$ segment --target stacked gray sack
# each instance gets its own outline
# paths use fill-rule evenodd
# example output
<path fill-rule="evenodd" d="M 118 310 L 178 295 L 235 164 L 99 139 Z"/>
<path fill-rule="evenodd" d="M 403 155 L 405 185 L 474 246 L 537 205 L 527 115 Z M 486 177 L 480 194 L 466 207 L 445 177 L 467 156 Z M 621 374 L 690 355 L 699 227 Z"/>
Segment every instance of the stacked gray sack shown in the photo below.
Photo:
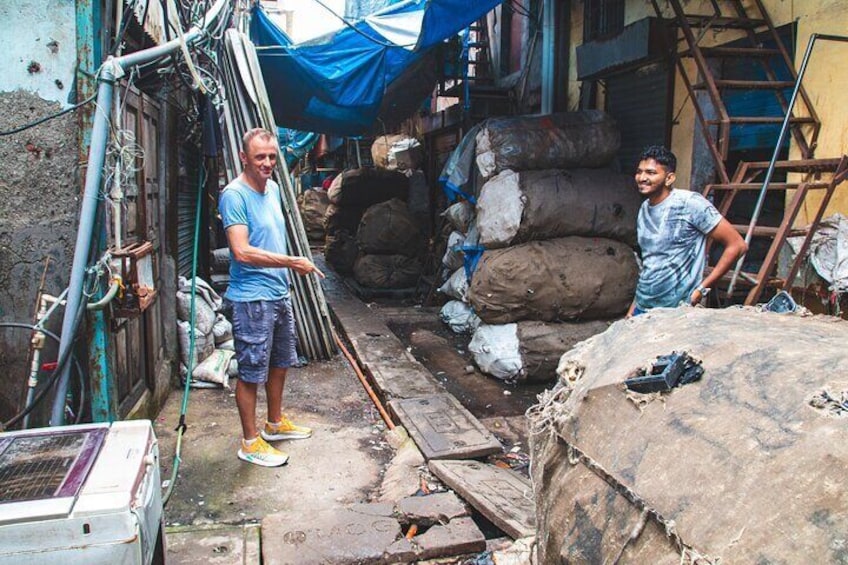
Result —
<path fill-rule="evenodd" d="M 178 289 L 176 294 L 178 337 L 180 348 L 180 374 L 183 379 L 187 378 L 189 364 L 193 367 L 191 378 L 193 383 L 200 381 L 229 388 L 229 379 L 237 376 L 237 364 L 233 358 L 234 350 L 232 326 L 220 311 L 223 303 L 222 299 L 207 282 L 199 278 L 195 278 L 194 327 L 192 333 L 191 314 L 191 299 L 192 281 L 181 276 L 178 280 Z M 194 349 L 191 348 L 191 339 L 194 334 Z"/>
<path fill-rule="evenodd" d="M 403 173 L 377 168 L 362 168 L 345 171 L 335 178 L 327 191 L 329 202 L 324 220 L 324 227 L 326 235 L 324 252 L 326 261 L 339 273 L 347 275 L 352 274 L 359 251 L 356 240 L 357 232 L 363 216 L 371 206 L 396 198 L 405 202 L 408 198 L 409 188 L 409 180 Z"/>
<path fill-rule="evenodd" d="M 633 298 L 639 268 L 632 248 L 636 242 L 635 226 L 640 200 L 631 176 L 609 170 L 620 143 L 618 131 L 611 117 L 597 110 L 543 116 L 490 119 L 483 125 L 476 137 L 476 165 L 484 183 L 477 198 L 475 224 L 477 241 L 484 249 L 468 286 L 467 301 L 482 323 L 476 328 L 469 347 L 482 371 L 509 381 L 539 382 L 553 380 L 559 356 L 579 342 L 607 329 L 607 321 L 624 315 Z"/>
<path fill-rule="evenodd" d="M 471 307 L 468 296 L 468 279 L 466 275 L 464 246 L 473 247 L 477 245 L 478 236 L 474 220 L 475 214 L 474 206 L 469 201 L 459 201 L 448 207 L 442 215 L 451 230 L 447 238 L 446 249 L 441 261 L 443 273 L 448 275 L 438 290 L 450 299 L 440 311 L 440 319 L 450 327 L 453 332 L 460 334 L 473 333 L 480 324 L 480 320 Z"/>
<path fill-rule="evenodd" d="M 356 238 L 359 253 L 353 265 L 353 276 L 357 283 L 367 288 L 400 289 L 416 286 L 421 273 L 420 251 L 421 247 L 421 236 L 419 224 L 409 211 L 406 203 L 399 199 L 393 199 L 388 201 L 371 206 L 364 214 L 359 225 Z"/>

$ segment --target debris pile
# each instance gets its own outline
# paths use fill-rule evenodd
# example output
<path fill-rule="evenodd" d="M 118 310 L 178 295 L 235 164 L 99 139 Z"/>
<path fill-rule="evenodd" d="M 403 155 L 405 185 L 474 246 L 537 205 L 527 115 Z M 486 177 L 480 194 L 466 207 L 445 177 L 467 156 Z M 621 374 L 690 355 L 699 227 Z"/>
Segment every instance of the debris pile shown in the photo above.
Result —
<path fill-rule="evenodd" d="M 532 473 L 538 525 L 539 562 L 702 563 L 805 562 L 809 555 L 820 555 L 824 561 L 841 562 L 843 534 L 848 530 L 848 498 L 839 487 L 848 472 L 848 446 L 843 418 L 836 416 L 848 387 L 848 379 L 832 369 L 848 363 L 844 342 L 848 336 L 848 325 L 839 319 L 757 311 L 752 308 L 705 309 L 679 308 L 658 310 L 613 324 L 608 331 L 583 342 L 560 359 L 559 382 L 530 412 Z M 662 393 L 646 393 L 644 403 L 634 402 L 624 382 L 639 369 L 674 351 L 687 352 L 702 362 L 702 378 Z"/>
<path fill-rule="evenodd" d="M 466 232 L 459 228 L 450 236 L 443 264 L 454 272 L 440 290 L 466 307 L 449 302 L 442 311 L 442 318 L 451 328 L 474 333 L 469 347 L 482 371 L 502 379 L 517 381 L 551 381 L 558 357 L 580 341 L 606 329 L 605 320 L 624 315 L 633 297 L 638 270 L 632 247 L 636 244 L 635 226 L 640 200 L 631 177 L 605 168 L 616 155 L 620 138 L 613 120 L 603 112 L 589 111 L 538 117 L 501 118 L 485 121 L 476 136 L 475 162 L 480 178 L 485 180 L 477 195 L 469 195 L 475 204 L 455 204 L 449 218 L 469 218 Z"/>
<path fill-rule="evenodd" d="M 192 281 L 179 276 L 176 298 L 178 322 L 177 326 L 180 349 L 180 377 L 185 380 L 188 376 L 188 366 L 193 367 L 191 375 L 192 383 L 202 387 L 204 382 L 228 388 L 229 379 L 237 376 L 238 368 L 234 356 L 234 346 L 231 324 L 221 312 L 223 301 L 207 282 L 195 277 L 194 324 L 192 328 L 191 306 Z"/>

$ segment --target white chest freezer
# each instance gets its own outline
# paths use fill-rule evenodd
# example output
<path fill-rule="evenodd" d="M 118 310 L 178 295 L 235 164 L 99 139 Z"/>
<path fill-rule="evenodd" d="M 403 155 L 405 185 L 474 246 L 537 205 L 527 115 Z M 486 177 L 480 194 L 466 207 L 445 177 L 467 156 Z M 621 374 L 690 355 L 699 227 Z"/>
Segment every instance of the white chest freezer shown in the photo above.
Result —
<path fill-rule="evenodd" d="M 90 564 L 133 564 L 145 565 L 164 562 L 163 508 L 161 495 L 158 444 L 149 421 L 140 420 L 17 431 L 0 434 L 0 565 L 22 565 L 56 563 L 63 565 Z"/>

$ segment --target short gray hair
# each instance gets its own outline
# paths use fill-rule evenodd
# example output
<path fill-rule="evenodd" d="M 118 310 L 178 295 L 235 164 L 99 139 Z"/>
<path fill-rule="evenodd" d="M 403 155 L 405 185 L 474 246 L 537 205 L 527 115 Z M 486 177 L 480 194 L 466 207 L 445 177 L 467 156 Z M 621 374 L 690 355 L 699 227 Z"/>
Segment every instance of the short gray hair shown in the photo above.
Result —
<path fill-rule="evenodd" d="M 248 152 L 249 144 L 254 138 L 269 139 L 276 142 L 276 138 L 273 133 L 263 128 L 254 128 L 247 131 L 242 138 L 242 151 L 246 153 Z"/>

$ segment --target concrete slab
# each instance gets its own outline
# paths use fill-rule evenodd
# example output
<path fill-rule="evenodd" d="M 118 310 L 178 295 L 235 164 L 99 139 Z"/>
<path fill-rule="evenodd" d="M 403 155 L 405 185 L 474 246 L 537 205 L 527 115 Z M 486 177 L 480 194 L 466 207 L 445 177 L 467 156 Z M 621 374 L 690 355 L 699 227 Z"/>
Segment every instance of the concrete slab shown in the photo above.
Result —
<path fill-rule="evenodd" d="M 446 523 L 454 519 L 469 515 L 468 507 L 452 492 L 446 491 L 423 496 L 411 496 L 398 501 L 396 508 L 402 522 L 422 526 L 428 526 L 438 523 Z"/>
<path fill-rule="evenodd" d="M 450 394 L 445 393 L 418 398 L 391 401 L 388 405 L 406 428 L 426 459 L 459 459 L 480 457 L 502 451 L 502 447 L 495 437 L 484 428 L 471 413 L 467 410 Z"/>
<path fill-rule="evenodd" d="M 448 461 L 430 461 L 429 466 L 432 472 L 499 528 L 515 539 L 535 535 L 535 508 L 532 485 L 528 479 L 512 471 L 476 461 L 446 460 Z"/>
<path fill-rule="evenodd" d="M 377 307 L 371 308 L 352 293 L 335 273 L 324 270 L 328 278 L 321 282 L 333 313 L 344 328 L 344 332 L 351 344 L 354 355 L 368 374 L 372 376 L 375 386 L 386 400 L 410 398 L 445 391 L 437 379 L 407 351 L 405 346 L 386 324 Z M 322 263 L 316 259 L 320 267 Z"/>
<path fill-rule="evenodd" d="M 284 565 L 376 563 L 383 562 L 385 552 L 401 535 L 400 525 L 394 517 L 392 504 L 358 504 L 347 507 L 321 510 L 308 515 L 295 516 L 287 513 L 279 513 L 268 516 L 262 522 L 262 554 L 264 565 Z"/>
<path fill-rule="evenodd" d="M 290 461 L 285 467 L 261 468 L 239 460 L 236 455 L 241 433 L 233 391 L 215 390 L 192 390 L 187 417 L 188 429 L 182 443 L 182 464 L 174 493 L 165 512 L 168 525 L 237 524 L 260 520 L 268 514 L 285 511 L 300 515 L 309 514 L 313 508 L 347 504 L 363 500 L 379 487 L 381 469 L 391 456 L 391 450 L 386 447 L 378 449 L 385 426 L 349 366 L 338 357 L 331 361 L 314 362 L 305 367 L 292 370 L 287 379 L 283 409 L 296 421 L 312 427 L 315 435 L 307 440 L 275 442 L 277 446 L 290 454 Z M 174 428 L 178 422 L 181 394 L 171 394 L 154 427 L 160 443 L 163 477 L 170 477 L 176 438 Z M 260 388 L 257 419 L 265 417 L 264 391 Z"/>
<path fill-rule="evenodd" d="M 439 557 L 445 557 L 486 551 L 486 538 L 470 517 L 456 518 L 445 525 L 434 525 L 421 535 L 416 536 L 413 541 L 418 545 L 418 559 L 424 559 Z"/>
<path fill-rule="evenodd" d="M 166 528 L 167 544 L 167 563 L 174 565 L 252 565 L 260 561 L 260 529 L 257 525 L 239 526 L 172 527 Z"/>

